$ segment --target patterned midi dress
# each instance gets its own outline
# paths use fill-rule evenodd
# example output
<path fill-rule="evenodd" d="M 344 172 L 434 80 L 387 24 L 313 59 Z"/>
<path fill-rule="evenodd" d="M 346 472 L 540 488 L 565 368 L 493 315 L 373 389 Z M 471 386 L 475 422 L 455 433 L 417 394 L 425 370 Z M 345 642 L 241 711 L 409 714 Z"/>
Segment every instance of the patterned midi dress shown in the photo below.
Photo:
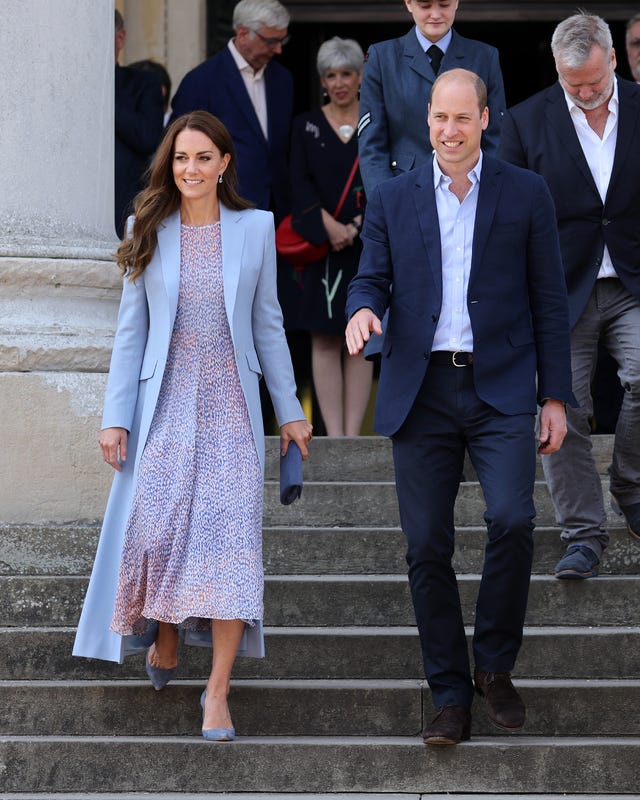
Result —
<path fill-rule="evenodd" d="M 188 629 L 207 630 L 211 619 L 241 619 L 252 626 L 263 617 L 263 575 L 261 541 L 263 498 L 263 477 L 237 368 L 224 301 L 220 224 L 204 226 L 181 226 L 181 261 L 178 306 L 164 375 L 154 416 L 139 467 L 138 481 L 125 536 L 111 630 L 122 635 L 143 635 L 154 620 L 178 624 Z"/>

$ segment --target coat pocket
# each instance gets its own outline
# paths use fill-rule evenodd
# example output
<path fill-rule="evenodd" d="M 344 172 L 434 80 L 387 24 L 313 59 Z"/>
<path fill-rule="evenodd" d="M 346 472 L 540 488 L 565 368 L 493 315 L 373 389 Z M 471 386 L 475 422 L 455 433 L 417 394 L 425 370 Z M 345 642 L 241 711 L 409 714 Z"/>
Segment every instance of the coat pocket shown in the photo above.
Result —
<path fill-rule="evenodd" d="M 247 361 L 249 366 L 250 370 L 254 372 L 260 377 L 262 376 L 262 371 L 259 360 L 257 354 L 254 350 L 249 350 L 246 354 Z"/>
<path fill-rule="evenodd" d="M 155 355 L 149 354 L 145 354 L 140 373 L 139 380 L 147 380 L 153 377 L 158 363 L 158 359 Z"/>

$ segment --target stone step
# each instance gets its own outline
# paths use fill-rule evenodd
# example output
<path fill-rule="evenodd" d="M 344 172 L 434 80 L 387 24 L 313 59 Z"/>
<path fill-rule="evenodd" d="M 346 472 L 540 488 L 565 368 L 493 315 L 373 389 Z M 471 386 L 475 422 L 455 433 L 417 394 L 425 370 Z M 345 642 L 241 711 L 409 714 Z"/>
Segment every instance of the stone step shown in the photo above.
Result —
<path fill-rule="evenodd" d="M 400 523 L 394 482 L 365 482 L 353 483 L 332 481 L 328 482 L 305 482 L 301 499 L 288 506 L 282 506 L 279 501 L 278 484 L 268 481 L 265 486 L 264 525 L 269 526 L 302 526 L 341 527 L 360 526 L 397 527 Z M 487 508 L 478 482 L 465 482 L 460 484 L 454 516 L 456 526 L 470 526 L 479 525 Z M 534 501 L 537 515 L 535 521 L 539 526 L 554 526 L 555 514 L 545 482 L 537 481 L 534 488 Z M 607 525 L 619 528 L 622 519 L 612 511 L 609 505 L 608 479 L 602 478 Z"/>
<path fill-rule="evenodd" d="M 314 437 L 310 447 L 310 456 L 303 467 L 305 481 L 392 481 L 394 477 L 391 441 L 385 437 L 375 436 L 334 438 L 328 437 Z M 613 435 L 598 435 L 591 438 L 594 457 L 599 474 L 605 475 L 611 460 L 613 445 Z M 279 472 L 279 437 L 266 437 L 266 451 L 265 472 L 267 480 L 278 480 Z M 464 472 L 467 480 L 475 480 L 475 472 L 467 456 Z M 540 480 L 543 476 L 540 459 L 537 458 L 537 474 Z"/>
<path fill-rule="evenodd" d="M 420 679 L 423 675 L 416 627 L 348 627 L 308 628 L 265 628 L 267 658 L 263 659 L 239 658 L 234 667 L 234 677 L 242 679 Z M 637 679 L 640 660 L 640 626 L 575 627 L 526 627 L 523 645 L 514 675 L 518 678 Z M 64 680 L 145 678 L 143 656 L 128 658 L 124 665 L 71 657 L 74 630 L 69 628 L 4 628 L 0 629 L 0 680 Z M 180 678 L 201 680 L 210 671 L 210 653 L 207 648 L 190 648 L 181 650 Z"/>
<path fill-rule="evenodd" d="M 265 583 L 265 624 L 272 626 L 409 626 L 415 623 L 407 578 L 403 575 L 315 575 L 288 576 L 267 576 Z M 588 625 L 603 621 L 610 625 L 626 625 L 630 619 L 629 609 L 633 608 L 640 593 L 640 576 L 603 576 L 596 580 L 583 581 L 560 581 L 551 576 L 534 575 L 531 582 L 527 618 L 528 625 Z M 73 626 L 79 618 L 88 578 L 72 576 L 50 577 L 18 576 L 0 576 L 0 618 L 6 626 Z M 479 575 L 459 575 L 459 585 L 464 617 L 467 624 L 473 624 L 479 584 Z"/>
<path fill-rule="evenodd" d="M 3 766 L 3 789 L 8 792 L 31 790 L 55 792 L 94 791 L 97 785 L 114 792 L 148 791 L 149 785 L 159 792 L 209 792 L 213 786 L 219 792 L 365 792 L 446 793 L 457 792 L 501 794 L 507 786 L 510 793 L 546 793 L 581 792 L 587 784 L 592 793 L 635 793 L 637 789 L 637 766 L 640 755 L 640 737 L 478 737 L 453 749 L 427 748 L 419 737 L 240 737 L 232 744 L 211 744 L 196 735 L 181 737 L 50 737 L 44 736 L 0 737 L 0 762 Z"/>
<path fill-rule="evenodd" d="M 386 793 L 382 794 L 378 793 L 290 793 L 268 793 L 268 800 L 494 800 L 498 797 L 502 800 L 593 800 L 597 797 L 601 800 L 628 800 L 637 796 L 626 794 L 553 794 L 497 794 L 493 792 L 489 794 L 479 793 L 470 794 L 448 793 L 444 794 Z M 65 792 L 63 800 L 150 800 L 149 792 L 95 793 L 74 793 Z M 265 800 L 265 793 L 235 793 L 231 796 L 227 793 L 198 793 L 189 792 L 187 800 Z M 60 793 L 32 793 L 0 793 L 0 800 L 62 800 Z M 153 792 L 153 800 L 185 800 L 187 796 L 182 792 Z"/>
<path fill-rule="evenodd" d="M 289 527 L 275 526 L 265 527 L 263 533 L 263 555 L 266 572 L 272 574 L 344 574 L 367 574 L 406 573 L 405 538 L 398 527 L 313 527 L 299 525 Z M 91 570 L 99 533 L 99 523 L 50 526 L 0 526 L 0 575 L 88 575 Z M 617 527 L 610 528 L 611 542 L 601 563 L 601 573 L 640 574 L 640 548 L 634 545 L 620 522 L 616 521 Z M 458 529 L 454 564 L 458 572 L 477 572 L 481 571 L 487 528 L 475 525 Z M 565 549 L 560 541 L 558 528 L 541 526 L 535 532 L 534 572 L 549 574 Z"/>
<path fill-rule="evenodd" d="M 386 736 L 411 736 L 419 733 L 435 714 L 428 688 L 422 681 L 293 680 L 253 681 L 233 680 L 229 702 L 238 736 Z M 180 680 L 172 682 L 161 694 L 153 691 L 148 681 L 0 681 L 0 736 L 48 735 L 52 736 L 189 736 L 197 734 L 201 721 L 199 699 L 204 683 Z M 515 680 L 528 710 L 525 730 L 519 735 L 548 736 L 580 736 L 587 730 L 591 736 L 634 736 L 640 733 L 637 715 L 629 712 L 640 706 L 640 681 L 571 680 Z M 472 732 L 474 736 L 502 735 L 488 720 L 482 699 L 475 697 Z"/>
<path fill-rule="evenodd" d="M 45 792 L 0 792 L 0 800 L 152 800 L 211 800 L 497 800 L 575 800 L 637 800 L 638 794 L 634 793 L 620 794 L 599 793 L 586 795 L 582 794 L 553 793 L 499 794 L 495 792 L 487 793 L 431 793 L 425 794 L 403 793 L 319 793 L 313 792 L 289 793 L 237 792 L 232 793 L 170 792 L 156 792 L 152 795 L 145 791 L 140 792 L 63 792 L 65 794 Z"/>

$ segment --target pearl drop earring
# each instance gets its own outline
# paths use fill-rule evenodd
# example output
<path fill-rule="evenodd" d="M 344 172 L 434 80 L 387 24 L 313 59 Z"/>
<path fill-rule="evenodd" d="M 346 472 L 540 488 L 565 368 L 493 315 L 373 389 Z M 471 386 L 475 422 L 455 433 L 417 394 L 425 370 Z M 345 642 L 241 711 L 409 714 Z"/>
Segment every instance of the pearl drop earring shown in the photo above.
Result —
<path fill-rule="evenodd" d="M 219 174 L 218 181 L 219 184 L 222 184 L 223 181 L 222 174 Z"/>

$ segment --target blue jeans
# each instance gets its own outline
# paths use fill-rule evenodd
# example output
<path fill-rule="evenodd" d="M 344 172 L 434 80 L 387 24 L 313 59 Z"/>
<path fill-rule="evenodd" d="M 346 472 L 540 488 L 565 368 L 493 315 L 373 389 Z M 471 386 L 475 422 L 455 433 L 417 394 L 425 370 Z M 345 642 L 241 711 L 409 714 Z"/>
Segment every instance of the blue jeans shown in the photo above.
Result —
<path fill-rule="evenodd" d="M 640 502 L 640 304 L 617 278 L 598 279 L 585 309 L 572 331 L 571 346 L 573 392 L 580 406 L 576 409 L 567 408 L 567 437 L 558 453 L 542 457 L 543 469 L 552 498 L 558 524 L 562 526 L 562 539 L 569 543 L 589 546 L 599 557 L 609 541 L 601 481 L 593 458 L 590 434 L 590 418 L 593 413 L 591 383 L 596 366 L 599 338 L 618 365 L 618 377 L 625 392 L 616 428 L 612 462 L 609 468 L 610 490 L 623 505 Z"/>

